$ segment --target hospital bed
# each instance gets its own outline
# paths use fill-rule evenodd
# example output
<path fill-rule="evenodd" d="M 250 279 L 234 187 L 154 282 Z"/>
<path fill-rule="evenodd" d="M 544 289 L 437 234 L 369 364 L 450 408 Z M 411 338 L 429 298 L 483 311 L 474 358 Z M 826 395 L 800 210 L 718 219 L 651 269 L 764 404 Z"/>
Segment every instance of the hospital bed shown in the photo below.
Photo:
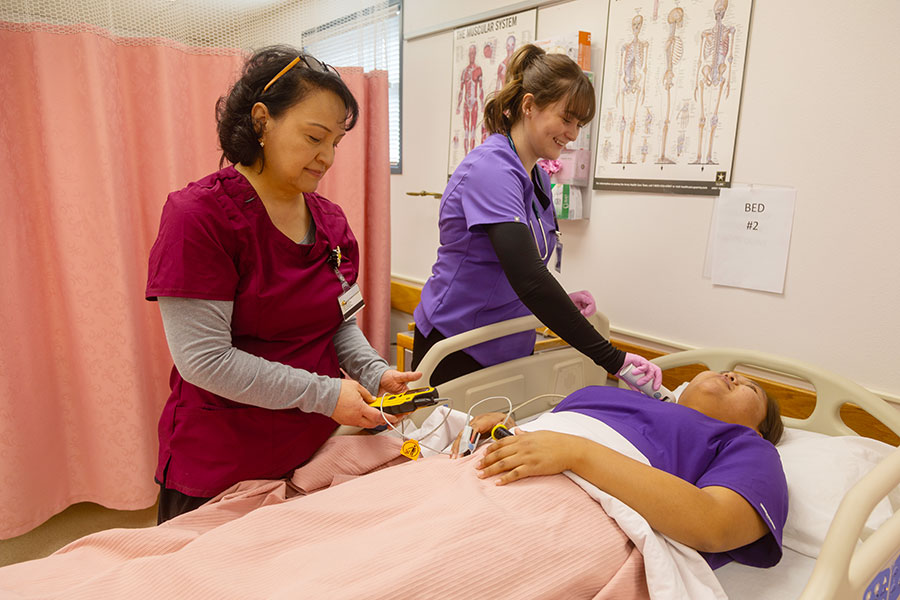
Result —
<path fill-rule="evenodd" d="M 900 434 L 900 410 L 846 378 L 805 363 L 760 352 L 735 349 L 700 349 L 673 353 L 653 360 L 664 370 L 698 364 L 715 371 L 739 370 L 753 374 L 768 373 L 807 381 L 816 391 L 815 409 L 805 418 L 783 417 L 787 433 L 778 446 L 788 479 L 791 511 L 785 533 L 784 558 L 775 568 L 759 569 L 732 563 L 714 572 L 730 598 L 824 600 L 852 598 L 867 600 L 897 600 L 900 590 L 900 450 L 860 436 L 842 421 L 841 409 L 847 402 L 862 408 L 896 434 Z M 513 415 L 518 422 L 555 406 L 560 397 L 586 385 L 608 385 L 608 373 L 569 346 L 535 354 L 472 373 L 439 385 L 440 395 L 452 400 L 452 408 L 466 412 L 478 401 L 495 396 L 513 398 L 513 404 L 536 398 Z M 481 342 L 539 326 L 536 317 L 528 316 L 469 331 L 436 343 L 419 364 L 425 386 L 438 361 L 453 352 Z M 508 409 L 507 401 L 497 398 L 478 407 L 476 412 Z M 591 322 L 607 338 L 610 323 L 601 315 L 594 315 Z M 418 410 L 413 419 L 419 424 L 428 416 L 428 410 Z"/>
<path fill-rule="evenodd" d="M 453 482 L 470 459 L 411 462 L 399 456 L 401 444 L 387 432 L 383 435 L 335 436 L 288 480 L 261 480 L 238 483 L 208 504 L 157 527 L 134 530 L 108 530 L 79 539 L 50 557 L 0 569 L 0 598 L 49 597 L 207 598 L 314 597 L 305 587 L 321 583 L 322 597 L 369 597 L 365 593 L 347 592 L 347 556 L 356 554 L 355 581 L 367 590 L 382 586 L 383 566 L 371 556 L 389 554 L 398 570 L 411 576 L 407 586 L 434 586 L 436 576 L 459 586 L 459 574 L 484 573 L 486 564 L 476 552 L 455 554 L 452 562 L 440 551 L 470 542 L 473 531 L 451 520 L 452 542 L 430 555 L 423 550 L 420 523 L 428 523 L 430 535 L 439 523 L 461 514 L 467 526 L 491 503 L 478 504 L 478 511 L 441 497 L 440 502 L 416 500 L 423 479 L 403 474 L 444 473 L 430 479 Z M 814 410 L 804 419 L 784 419 L 789 428 L 779 447 L 788 482 L 791 511 L 785 531 L 785 558 L 773 569 L 756 569 L 731 563 L 713 573 L 692 550 L 688 551 L 706 572 L 701 594 L 658 593 L 667 598 L 729 597 L 735 600 L 764 599 L 837 600 L 896 600 L 900 592 L 900 492 L 900 449 L 857 435 L 839 421 L 840 406 L 849 401 L 864 408 L 895 433 L 900 434 L 900 412 L 849 380 L 805 364 L 744 350 L 700 350 L 674 353 L 654 360 L 665 370 L 702 363 L 715 370 L 751 367 L 811 381 L 819 396 Z M 520 424 L 555 405 L 561 397 L 587 385 L 607 385 L 607 373 L 572 348 L 561 347 L 484 369 L 439 385 L 439 392 L 463 412 L 486 398 L 505 395 L 516 405 L 535 399 L 513 413 Z M 453 336 L 434 345 L 419 366 L 426 384 L 440 358 L 471 344 L 538 326 L 531 316 Z M 582 542 L 566 536 L 560 552 L 560 537 L 549 538 L 545 562 L 561 557 L 570 562 L 572 545 Z M 473 413 L 508 409 L 507 401 L 498 398 L 479 405 Z M 423 408 L 411 418 L 424 432 L 426 419 L 441 416 Z M 518 557 L 519 546 L 505 542 L 520 531 L 516 526 L 504 528 L 503 544 Z M 608 320 L 597 314 L 590 319 L 600 332 L 608 336 Z M 372 488 L 377 502 L 359 502 L 355 492 Z M 650 553 L 641 552 L 651 591 L 660 589 L 650 580 Z M 530 495 L 519 506 L 520 513 L 542 504 Z M 441 567 L 421 579 L 421 561 Z M 532 529 L 543 536 L 547 512 L 536 511 L 541 527 Z M 521 494 L 528 482 L 508 487 L 504 493 Z M 482 495 L 459 496 L 459 503 L 477 502 Z M 449 496 L 464 486 L 454 484 L 440 489 Z M 581 555 L 586 557 L 597 549 L 592 538 Z M 320 561 L 315 568 L 299 568 L 313 559 Z M 261 585 L 282 593 L 267 596 Z M 464 557 L 475 569 L 461 569 Z M 501 574 L 516 574 L 504 564 Z M 476 579 L 480 591 L 488 580 Z M 394 598 L 397 590 L 382 588 Z"/>

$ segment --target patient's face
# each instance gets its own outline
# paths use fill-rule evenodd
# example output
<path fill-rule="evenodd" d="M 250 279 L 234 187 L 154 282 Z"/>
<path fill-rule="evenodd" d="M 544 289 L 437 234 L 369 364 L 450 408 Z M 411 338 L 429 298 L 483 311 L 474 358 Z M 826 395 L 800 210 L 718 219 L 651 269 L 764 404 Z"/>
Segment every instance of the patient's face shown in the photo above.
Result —
<path fill-rule="evenodd" d="M 766 414 L 766 403 L 765 396 L 757 384 L 742 375 L 732 372 L 719 373 L 712 371 L 704 371 L 697 375 L 683 391 L 678 403 L 699 411 L 708 416 L 725 422 L 744 425 L 755 430 Z"/>

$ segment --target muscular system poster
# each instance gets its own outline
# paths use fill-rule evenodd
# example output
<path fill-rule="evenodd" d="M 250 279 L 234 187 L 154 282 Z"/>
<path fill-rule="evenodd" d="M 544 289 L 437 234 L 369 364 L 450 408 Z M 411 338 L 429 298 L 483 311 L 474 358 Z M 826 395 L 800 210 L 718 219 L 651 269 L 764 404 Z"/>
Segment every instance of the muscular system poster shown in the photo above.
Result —
<path fill-rule="evenodd" d="M 597 141 L 594 189 L 647 192 L 717 194 L 719 188 L 730 186 L 752 0 L 611 0 L 610 4 Z"/>
<path fill-rule="evenodd" d="M 465 156 L 487 136 L 483 126 L 484 104 L 490 94 L 503 86 L 508 62 L 515 49 L 534 40 L 536 27 L 536 9 L 526 11 L 466 26 L 455 30 L 453 48 L 452 93 L 448 169 L 448 178 Z"/>

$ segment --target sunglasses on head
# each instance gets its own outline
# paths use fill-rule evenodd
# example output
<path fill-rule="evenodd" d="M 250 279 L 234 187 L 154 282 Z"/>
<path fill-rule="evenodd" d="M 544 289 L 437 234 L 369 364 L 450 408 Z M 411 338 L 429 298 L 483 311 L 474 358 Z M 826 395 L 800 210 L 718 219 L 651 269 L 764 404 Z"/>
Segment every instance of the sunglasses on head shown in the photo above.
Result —
<path fill-rule="evenodd" d="M 280 78 L 295 66 L 302 61 L 307 68 L 314 71 L 322 73 L 330 73 L 336 75 L 340 78 L 338 71 L 332 66 L 322 62 L 310 55 L 302 55 L 295 58 L 272 78 L 263 88 L 263 94 Z"/>

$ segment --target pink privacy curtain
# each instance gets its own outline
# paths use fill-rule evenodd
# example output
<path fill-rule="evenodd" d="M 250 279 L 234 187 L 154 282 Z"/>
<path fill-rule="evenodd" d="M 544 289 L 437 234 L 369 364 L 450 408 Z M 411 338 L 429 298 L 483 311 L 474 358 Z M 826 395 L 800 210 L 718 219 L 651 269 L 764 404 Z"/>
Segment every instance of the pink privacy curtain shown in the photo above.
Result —
<path fill-rule="evenodd" d="M 362 250 L 360 284 L 367 307 L 358 316 L 360 326 L 374 348 L 386 359 L 389 355 L 390 300 L 390 167 L 388 131 L 388 80 L 386 71 L 372 71 L 364 74 L 361 68 L 340 68 L 340 73 L 360 105 L 360 116 L 356 127 L 348 133 L 338 147 L 333 165 L 321 182 L 317 192 L 342 206 Z"/>
<path fill-rule="evenodd" d="M 155 238 L 162 204 L 168 192 L 217 168 L 218 153 L 214 131 L 214 104 L 236 75 L 241 60 L 236 56 L 199 55 L 160 45 L 122 45 L 100 31 L 45 32 L 40 25 L 0 23 L 0 183 L 0 471 L 0 539 L 24 533 L 71 504 L 88 500 L 116 509 L 138 509 L 154 504 L 158 489 L 153 479 L 157 450 L 156 424 L 168 391 L 168 374 L 171 364 L 156 306 L 143 299 L 149 248 Z"/>
<path fill-rule="evenodd" d="M 218 157 L 213 106 L 238 75 L 242 59 L 236 55 L 198 54 L 165 39 L 123 43 L 101 30 L 82 26 L 75 30 L 0 22 L 0 209 L 0 540 L 24 533 L 71 504 L 87 500 L 115 509 L 140 509 L 154 504 L 158 489 L 153 480 L 157 450 L 156 424 L 167 394 L 171 363 L 156 305 L 143 300 L 149 249 L 156 235 L 161 209 L 167 193 L 217 169 Z M 360 122 L 340 146 L 337 162 L 319 191 L 344 207 L 361 244 L 364 270 L 365 330 L 386 357 L 389 302 L 387 80 L 383 73 L 364 75 L 358 68 L 341 71 L 362 106 Z"/>

